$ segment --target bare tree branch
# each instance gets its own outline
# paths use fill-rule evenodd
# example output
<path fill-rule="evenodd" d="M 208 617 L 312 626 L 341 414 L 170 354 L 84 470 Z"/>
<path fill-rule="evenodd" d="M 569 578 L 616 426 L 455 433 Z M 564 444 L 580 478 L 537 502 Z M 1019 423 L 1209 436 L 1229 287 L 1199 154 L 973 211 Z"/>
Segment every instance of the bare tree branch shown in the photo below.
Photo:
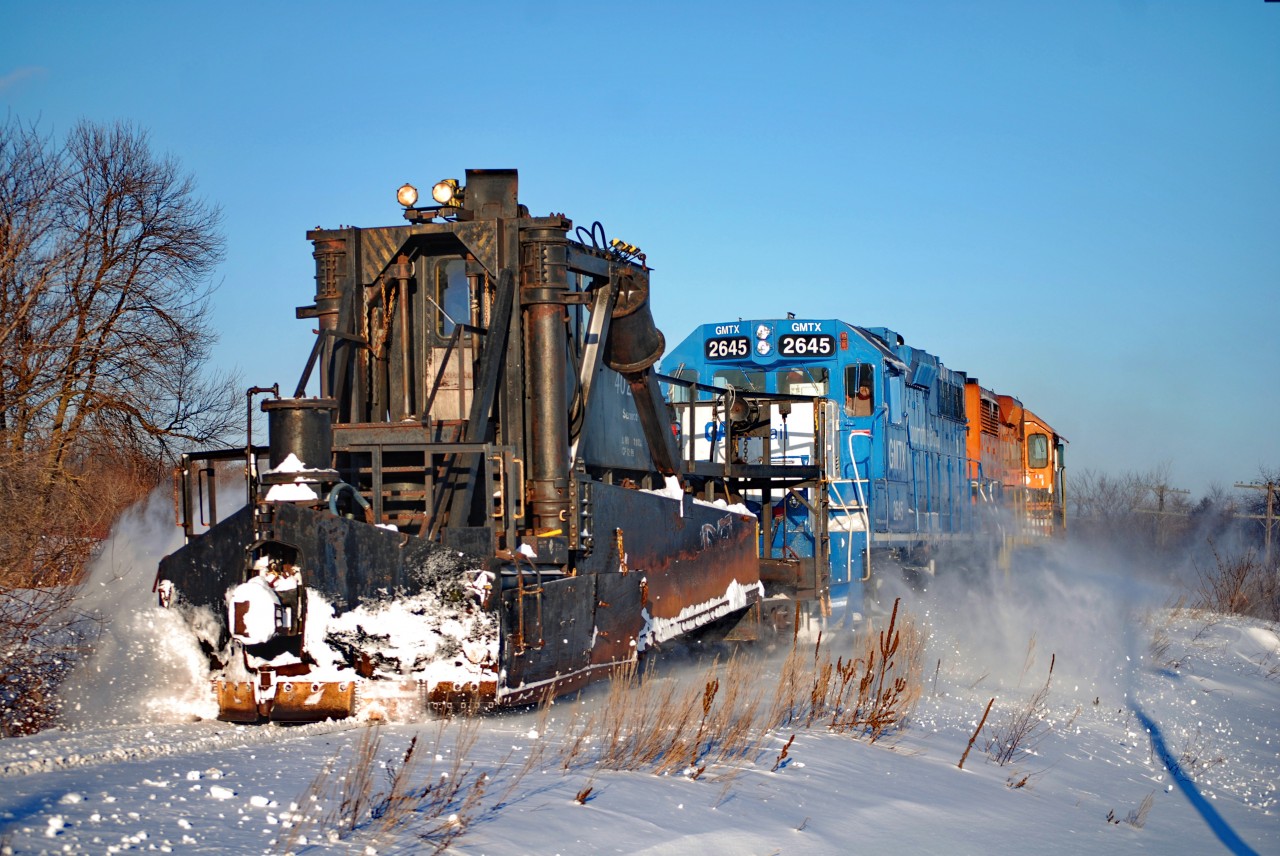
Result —
<path fill-rule="evenodd" d="M 215 336 L 205 320 L 214 272 L 223 255 L 219 210 L 198 197 L 193 179 L 172 159 L 152 152 L 146 133 L 128 124 L 78 123 L 59 146 L 32 126 L 11 119 L 0 125 L 0 447 L 6 458 L 0 492 L 16 497 L 37 514 L 27 531 L 0 522 L 0 569 L 7 582 L 24 579 L 20 566 L 35 574 L 40 563 L 50 561 L 51 535 L 83 536 L 89 507 L 71 495 L 108 476 L 94 469 L 102 460 L 129 471 L 138 460 L 152 476 L 187 443 L 208 443 L 232 432 L 241 418 L 234 378 L 205 372 Z"/>

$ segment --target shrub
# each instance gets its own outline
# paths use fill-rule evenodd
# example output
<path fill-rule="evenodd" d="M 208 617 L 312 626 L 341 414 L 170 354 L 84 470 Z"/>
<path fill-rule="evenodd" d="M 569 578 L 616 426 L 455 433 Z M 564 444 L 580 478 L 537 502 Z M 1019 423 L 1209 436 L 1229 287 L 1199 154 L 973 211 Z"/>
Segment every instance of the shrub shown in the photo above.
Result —
<path fill-rule="evenodd" d="M 1214 547 L 1212 551 L 1214 563 L 1212 567 L 1196 566 L 1197 581 L 1194 595 L 1197 608 L 1223 613 L 1245 615 L 1272 621 L 1280 621 L 1280 583 L 1276 567 L 1267 567 L 1251 548 L 1242 554 L 1224 555 Z"/>

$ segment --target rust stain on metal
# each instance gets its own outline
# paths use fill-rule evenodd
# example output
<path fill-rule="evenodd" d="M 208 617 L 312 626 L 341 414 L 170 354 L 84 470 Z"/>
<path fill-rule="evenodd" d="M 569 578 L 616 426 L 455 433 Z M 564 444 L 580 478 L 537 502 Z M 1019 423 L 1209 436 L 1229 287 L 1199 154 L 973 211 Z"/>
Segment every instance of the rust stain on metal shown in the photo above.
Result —
<path fill-rule="evenodd" d="M 233 634 L 242 637 L 247 635 L 246 617 L 249 609 L 250 604 L 246 601 L 238 601 L 234 603 L 233 630 Z"/>
<path fill-rule="evenodd" d="M 256 701 L 252 682 L 219 680 L 214 682 L 214 691 L 219 707 L 219 719 L 224 721 L 250 723 L 257 722 L 261 717 Z"/>
<path fill-rule="evenodd" d="M 348 717 L 354 713 L 356 696 L 356 681 L 304 681 L 284 681 L 277 684 L 270 714 L 271 720 L 306 722 L 331 718 L 335 719 Z"/>
<path fill-rule="evenodd" d="M 432 686 L 427 696 L 427 702 L 430 709 L 438 713 L 469 713 L 489 709 L 495 706 L 497 701 L 497 680 L 476 683 L 458 684 L 447 681 L 440 682 Z"/>

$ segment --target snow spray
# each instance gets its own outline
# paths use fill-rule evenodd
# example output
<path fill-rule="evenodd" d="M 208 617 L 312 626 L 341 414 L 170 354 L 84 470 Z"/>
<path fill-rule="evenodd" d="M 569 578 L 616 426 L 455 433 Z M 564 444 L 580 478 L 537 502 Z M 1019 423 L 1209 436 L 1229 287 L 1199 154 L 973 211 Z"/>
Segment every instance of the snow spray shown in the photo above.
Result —
<path fill-rule="evenodd" d="M 1116 694 L 1129 671 L 1139 665 L 1134 658 L 1132 626 L 1171 600 L 1174 591 L 1166 581 L 1153 580 L 1109 560 L 1099 553 L 1059 545 L 1011 570 L 990 567 L 940 573 L 904 596 L 904 604 L 927 624 L 931 637 L 929 648 L 930 664 L 940 659 L 942 670 L 975 686 L 997 691 L 1024 693 L 1045 683 L 1052 662 L 1054 688 L 1074 704 Z"/>
<path fill-rule="evenodd" d="M 63 725 L 78 728 L 127 724 L 173 722 L 215 717 L 218 711 L 210 691 L 208 658 L 200 646 L 217 644 L 217 618 L 207 609 L 166 609 L 159 606 L 153 587 L 159 559 L 183 545 L 183 531 L 174 524 L 171 491 L 162 487 L 123 514 L 99 554 L 90 565 L 86 582 L 72 607 L 85 616 L 91 629 L 83 643 L 87 652 L 60 689 Z M 235 490 L 226 490 L 222 495 L 235 496 Z"/>

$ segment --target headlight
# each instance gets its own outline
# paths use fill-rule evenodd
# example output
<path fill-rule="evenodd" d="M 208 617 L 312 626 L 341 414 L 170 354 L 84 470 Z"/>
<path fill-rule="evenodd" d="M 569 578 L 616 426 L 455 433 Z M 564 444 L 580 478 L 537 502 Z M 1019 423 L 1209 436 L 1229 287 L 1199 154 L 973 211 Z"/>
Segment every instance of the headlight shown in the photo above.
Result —
<path fill-rule="evenodd" d="M 459 204 L 461 195 L 461 188 L 457 179 L 445 179 L 435 184 L 432 191 L 433 198 L 439 205 L 451 205 L 455 206 Z"/>
<path fill-rule="evenodd" d="M 756 329 L 755 334 L 757 339 L 764 340 L 769 338 L 771 331 L 767 325 L 761 324 Z"/>
<path fill-rule="evenodd" d="M 756 342 L 756 351 L 759 356 L 767 356 L 771 351 L 771 345 L 767 340 L 763 339 Z"/>
<path fill-rule="evenodd" d="M 413 185 L 406 183 L 399 188 L 397 192 L 397 199 L 400 205 L 405 208 L 412 208 L 416 203 L 418 199 L 418 191 Z"/>

